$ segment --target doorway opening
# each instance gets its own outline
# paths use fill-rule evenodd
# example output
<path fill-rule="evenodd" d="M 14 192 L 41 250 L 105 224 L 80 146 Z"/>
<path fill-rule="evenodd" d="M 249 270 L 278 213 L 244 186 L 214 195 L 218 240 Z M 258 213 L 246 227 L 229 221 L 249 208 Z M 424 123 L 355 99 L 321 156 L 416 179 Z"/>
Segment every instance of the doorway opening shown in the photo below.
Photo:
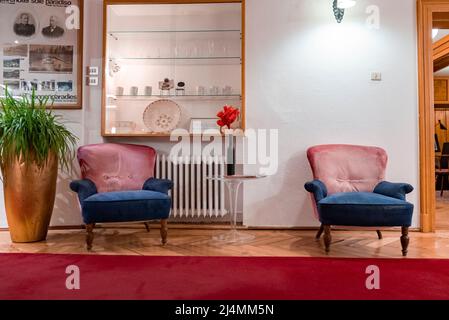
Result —
<path fill-rule="evenodd" d="M 449 230 L 449 130 L 448 126 L 449 122 L 449 12 L 433 12 L 433 18 L 432 41 L 434 76 L 434 111 L 435 119 L 434 123 L 435 127 L 435 162 L 436 194 L 436 202 L 435 225 L 435 230 Z"/>
<path fill-rule="evenodd" d="M 420 166 L 420 174 L 421 232 L 434 232 L 438 229 L 444 229 L 449 230 L 449 184 L 449 72 L 449 34 L 449 0 L 417 0 L 418 22 L 418 55 L 419 89 Z"/>

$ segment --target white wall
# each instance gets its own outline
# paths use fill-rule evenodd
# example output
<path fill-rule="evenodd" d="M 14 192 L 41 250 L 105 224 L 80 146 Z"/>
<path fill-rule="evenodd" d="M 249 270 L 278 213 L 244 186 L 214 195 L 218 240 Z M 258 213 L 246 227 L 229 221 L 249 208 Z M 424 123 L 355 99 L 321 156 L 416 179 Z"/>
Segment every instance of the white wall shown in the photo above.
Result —
<path fill-rule="evenodd" d="M 342 24 L 338 26 L 333 17 L 330 0 L 247 0 L 247 62 L 247 115 L 249 128 L 269 128 L 280 129 L 280 168 L 278 174 L 268 179 L 248 185 L 244 192 L 245 222 L 252 226 L 316 226 L 309 199 L 303 188 L 304 182 L 312 178 L 305 156 L 306 149 L 313 145 L 327 143 L 350 143 L 385 147 L 390 156 L 389 177 L 391 181 L 406 181 L 418 187 L 418 128 L 415 0 L 359 0 L 357 6 L 348 12 Z M 84 87 L 84 109 L 80 111 L 67 111 L 63 113 L 72 123 L 71 127 L 80 137 L 80 144 L 103 142 L 100 133 L 101 87 Z M 86 66 L 101 66 L 102 46 L 102 0 L 85 0 L 85 23 L 84 58 Z M 52 225 L 73 225 L 82 223 L 75 195 L 68 190 L 69 177 L 65 177 L 60 183 Z M 365 26 L 365 9 L 368 4 L 381 6 L 381 30 L 368 30 Z M 163 140 L 127 139 L 117 141 L 150 144 L 160 151 L 167 151 L 171 146 Z M 384 81 L 376 84 L 370 81 L 371 71 L 382 71 Z M 3 203 L 0 203 L 0 227 L 7 227 Z M 419 189 L 409 199 L 418 206 Z M 420 212 L 417 208 L 414 221 L 416 226 Z"/>
<path fill-rule="evenodd" d="M 339 26 L 333 17 L 330 0 L 247 0 L 247 27 L 246 42 L 247 48 L 246 71 L 248 127 L 280 129 L 280 169 L 276 176 L 246 188 L 244 206 L 246 224 L 253 226 L 315 226 L 310 199 L 303 186 L 312 176 L 306 158 L 306 148 L 319 144 L 342 143 L 380 146 L 387 150 L 390 156 L 388 179 L 394 181 L 406 181 L 418 187 L 418 137 L 416 12 L 414 0 L 358 0 L 357 6 L 347 11 L 344 21 Z M 365 26 L 366 17 L 365 10 L 368 5 L 379 5 L 381 22 L 379 30 L 370 30 Z M 375 83 L 370 81 L 372 71 L 382 72 L 384 81 Z M 418 206 L 419 188 L 408 199 Z M 419 218 L 419 207 L 415 212 L 415 227 Z"/>

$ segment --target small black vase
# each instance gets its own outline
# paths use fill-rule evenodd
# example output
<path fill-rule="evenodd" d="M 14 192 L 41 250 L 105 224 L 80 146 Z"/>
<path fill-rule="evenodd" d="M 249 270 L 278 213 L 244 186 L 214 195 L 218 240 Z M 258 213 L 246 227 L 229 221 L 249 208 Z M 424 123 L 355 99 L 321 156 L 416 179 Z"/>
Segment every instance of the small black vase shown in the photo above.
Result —
<path fill-rule="evenodd" d="M 231 134 L 230 140 L 230 144 L 228 149 L 227 164 L 227 176 L 235 176 L 236 174 L 236 153 L 234 141 L 234 138 Z"/>
<path fill-rule="evenodd" d="M 235 163 L 231 163 L 233 164 L 228 164 L 227 167 L 227 176 L 235 176 L 236 174 L 236 168 Z"/>

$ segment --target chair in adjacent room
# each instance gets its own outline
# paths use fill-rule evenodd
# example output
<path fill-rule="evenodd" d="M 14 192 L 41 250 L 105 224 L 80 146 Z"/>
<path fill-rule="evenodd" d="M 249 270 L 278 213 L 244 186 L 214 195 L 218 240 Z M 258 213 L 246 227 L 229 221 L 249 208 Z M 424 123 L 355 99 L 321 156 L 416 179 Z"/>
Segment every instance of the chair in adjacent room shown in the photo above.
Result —
<path fill-rule="evenodd" d="M 437 159 L 436 164 L 436 170 L 435 170 L 437 186 L 439 186 L 439 187 L 441 191 L 441 198 L 442 196 L 443 198 L 445 189 L 449 184 L 449 143 L 444 143 L 443 146 L 442 153 L 440 156 L 436 156 Z"/>
<path fill-rule="evenodd" d="M 402 227 L 401 243 L 403 256 L 407 256 L 409 243 L 409 227 L 411 226 L 414 208 L 413 204 L 406 201 L 406 195 L 413 191 L 413 187 L 406 183 L 392 183 L 384 181 L 385 177 L 388 158 L 386 151 L 381 148 L 345 145 L 324 145 L 310 148 L 307 153 L 314 177 L 314 181 L 310 182 L 305 185 L 306 190 L 312 194 L 316 212 L 322 225 L 316 239 L 320 239 L 324 232 L 325 251 L 329 253 L 332 241 L 331 230 L 332 226 L 347 227 L 363 227 L 376 228 L 379 238 L 382 239 L 382 234 L 379 229 L 383 227 Z"/>
<path fill-rule="evenodd" d="M 161 220 L 161 236 L 163 245 L 167 244 L 167 223 L 171 210 L 171 199 L 168 192 L 173 188 L 173 183 L 168 180 L 159 180 L 154 178 L 156 155 L 156 151 L 152 148 L 144 146 L 120 144 L 101 144 L 81 147 L 78 151 L 78 160 L 81 168 L 82 180 L 72 182 L 70 186 L 78 195 L 87 232 L 87 249 L 91 250 L 94 237 L 94 229 L 96 224 L 105 223 L 116 223 L 143 222 L 149 232 L 149 222 L 155 220 Z"/>

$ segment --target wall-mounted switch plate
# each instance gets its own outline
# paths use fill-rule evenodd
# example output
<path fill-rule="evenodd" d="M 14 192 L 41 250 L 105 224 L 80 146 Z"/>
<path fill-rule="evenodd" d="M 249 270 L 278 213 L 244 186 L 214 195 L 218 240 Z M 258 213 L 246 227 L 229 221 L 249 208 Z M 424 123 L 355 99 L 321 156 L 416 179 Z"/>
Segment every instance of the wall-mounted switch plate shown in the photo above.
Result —
<path fill-rule="evenodd" d="M 90 86 L 98 86 L 98 77 L 88 77 L 87 80 L 87 85 Z"/>
<path fill-rule="evenodd" d="M 87 70 L 89 76 L 98 76 L 99 74 L 99 68 L 97 67 L 88 67 Z"/>
<path fill-rule="evenodd" d="M 378 72 L 373 72 L 371 75 L 371 80 L 374 81 L 382 81 L 382 73 Z"/>

